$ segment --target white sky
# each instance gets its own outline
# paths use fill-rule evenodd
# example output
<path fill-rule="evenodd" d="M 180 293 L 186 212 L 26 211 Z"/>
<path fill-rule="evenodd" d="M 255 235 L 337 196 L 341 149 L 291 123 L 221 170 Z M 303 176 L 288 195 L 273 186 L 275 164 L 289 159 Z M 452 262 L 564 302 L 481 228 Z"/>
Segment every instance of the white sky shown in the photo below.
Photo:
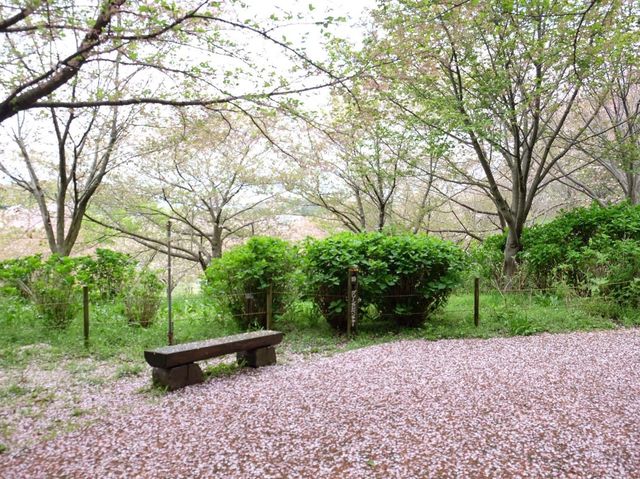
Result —
<path fill-rule="evenodd" d="M 347 21 L 343 23 L 341 28 L 336 32 L 342 37 L 347 38 L 356 42 L 362 38 L 362 32 L 358 29 L 357 25 L 367 10 L 372 10 L 376 5 L 376 0 L 322 0 L 318 1 L 298 0 L 283 0 L 273 1 L 249 0 L 245 2 L 250 10 L 255 10 L 256 14 L 262 17 L 269 17 L 271 13 L 286 12 L 301 13 L 307 16 L 310 12 L 309 5 L 313 5 L 313 11 L 314 17 L 319 18 L 326 17 L 330 15 L 336 17 L 346 17 Z M 321 45 L 318 45 L 318 53 L 321 53 Z M 300 30 L 305 29 L 302 26 Z"/>
<path fill-rule="evenodd" d="M 254 0 L 248 0 L 246 9 L 239 12 L 240 19 L 248 13 L 257 20 L 264 19 L 266 24 L 270 23 L 269 16 L 274 14 L 282 18 L 287 13 L 300 14 L 307 20 L 321 20 L 330 16 L 335 18 L 344 17 L 345 21 L 333 23 L 327 30 L 335 37 L 343 39 L 359 47 L 365 34 L 362 24 L 363 20 L 376 5 L 376 0 L 353 0 L 349 1 L 329 0 L 314 2 L 294 0 L 266 1 Z M 321 26 L 301 23 L 294 23 L 288 26 L 274 30 L 271 34 L 278 39 L 286 38 L 297 49 L 303 49 L 310 59 L 322 62 L 328 60 L 325 45 L 326 39 L 322 34 Z M 254 37 L 249 36 L 241 40 L 249 41 L 249 48 L 256 52 L 261 52 L 262 59 L 267 65 L 283 74 L 292 67 L 293 63 L 287 61 L 282 50 L 278 46 Z M 321 91 L 316 94 L 307 96 L 306 101 L 311 101 L 314 105 L 327 99 L 327 91 Z M 303 82 L 297 86 L 309 85 L 309 82 Z M 326 79 L 318 78 L 316 84 Z M 249 87 L 252 91 L 256 91 L 254 87 Z M 309 5 L 313 5 L 312 11 Z"/>

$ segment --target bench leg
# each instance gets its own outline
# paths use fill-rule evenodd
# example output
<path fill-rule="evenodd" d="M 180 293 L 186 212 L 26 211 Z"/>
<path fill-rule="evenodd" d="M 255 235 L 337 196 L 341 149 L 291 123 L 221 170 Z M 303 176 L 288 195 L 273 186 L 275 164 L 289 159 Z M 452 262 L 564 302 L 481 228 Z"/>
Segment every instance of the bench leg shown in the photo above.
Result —
<path fill-rule="evenodd" d="M 258 367 L 276 364 L 276 356 L 275 347 L 271 346 L 237 353 L 237 363 L 256 368 Z"/>
<path fill-rule="evenodd" d="M 203 374 L 201 368 L 196 363 L 188 364 L 167 369 L 154 367 L 152 371 L 152 377 L 154 384 L 155 384 L 167 387 L 171 391 L 190 385 L 197 384 L 203 382 Z"/>

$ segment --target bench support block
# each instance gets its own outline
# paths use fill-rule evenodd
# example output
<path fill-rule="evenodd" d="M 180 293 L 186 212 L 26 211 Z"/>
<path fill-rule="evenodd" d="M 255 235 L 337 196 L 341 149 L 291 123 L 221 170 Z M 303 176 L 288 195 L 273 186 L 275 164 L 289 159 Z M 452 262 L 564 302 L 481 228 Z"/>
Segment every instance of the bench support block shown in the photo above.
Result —
<path fill-rule="evenodd" d="M 192 363 L 183 365 L 167 369 L 154 367 L 152 370 L 152 377 L 154 384 L 164 386 L 172 391 L 186 386 L 200 383 L 204 380 L 201 368 L 196 363 Z"/>
<path fill-rule="evenodd" d="M 266 347 L 237 353 L 237 360 L 239 364 L 243 364 L 254 368 L 276 364 L 276 357 L 275 346 Z"/>

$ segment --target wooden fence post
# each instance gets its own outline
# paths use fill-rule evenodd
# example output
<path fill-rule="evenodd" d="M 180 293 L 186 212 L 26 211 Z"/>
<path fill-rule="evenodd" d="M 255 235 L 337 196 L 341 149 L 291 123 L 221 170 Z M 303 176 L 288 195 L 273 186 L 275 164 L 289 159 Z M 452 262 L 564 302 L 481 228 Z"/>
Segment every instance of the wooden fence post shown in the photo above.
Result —
<path fill-rule="evenodd" d="M 83 295 L 83 321 L 84 343 L 85 347 L 88 347 L 89 343 L 89 289 L 86 285 L 82 287 Z"/>
<path fill-rule="evenodd" d="M 271 283 L 268 287 L 266 295 L 266 330 L 272 330 L 273 314 L 273 286 Z"/>
<path fill-rule="evenodd" d="M 479 283 L 479 278 L 477 277 L 475 278 L 474 279 L 474 323 L 475 327 L 479 327 L 479 302 L 480 298 Z"/>

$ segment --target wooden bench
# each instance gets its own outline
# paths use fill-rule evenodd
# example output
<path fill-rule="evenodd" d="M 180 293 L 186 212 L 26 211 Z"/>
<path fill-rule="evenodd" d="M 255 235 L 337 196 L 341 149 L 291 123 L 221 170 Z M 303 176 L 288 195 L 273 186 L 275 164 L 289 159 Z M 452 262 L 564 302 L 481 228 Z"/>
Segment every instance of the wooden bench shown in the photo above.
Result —
<path fill-rule="evenodd" d="M 203 376 L 201 368 L 195 362 L 232 353 L 237 353 L 237 363 L 255 367 L 265 366 L 276 363 L 275 345 L 280 344 L 284 335 L 280 332 L 267 330 L 240 334 L 208 340 L 168 346 L 144 352 L 145 360 L 153 367 L 152 374 L 153 382 L 165 386 L 171 391 L 186 386 L 203 382 Z"/>

